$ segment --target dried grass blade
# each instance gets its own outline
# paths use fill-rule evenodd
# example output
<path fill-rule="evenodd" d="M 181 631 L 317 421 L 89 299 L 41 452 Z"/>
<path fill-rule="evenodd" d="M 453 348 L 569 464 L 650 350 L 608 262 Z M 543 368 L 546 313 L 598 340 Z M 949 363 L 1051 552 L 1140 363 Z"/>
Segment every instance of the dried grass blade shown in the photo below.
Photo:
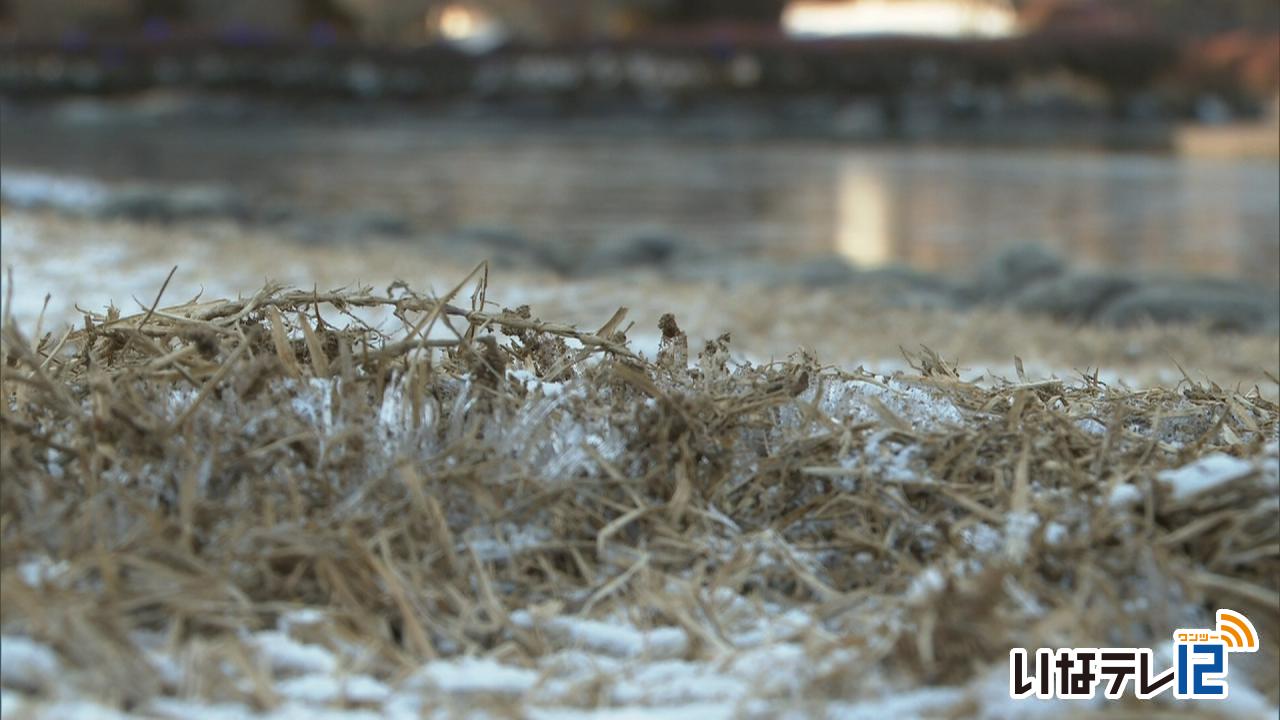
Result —
<path fill-rule="evenodd" d="M 294 379 L 302 378 L 302 373 L 296 357 L 289 342 L 287 330 L 279 310 L 273 306 L 268 306 L 266 310 L 271 328 L 271 334 L 275 351 L 288 375 Z"/>
<path fill-rule="evenodd" d="M 304 336 L 311 360 L 313 371 L 316 377 L 325 378 L 329 376 L 329 362 L 322 343 L 316 333 L 312 328 L 304 312 L 298 312 L 298 324 Z"/>

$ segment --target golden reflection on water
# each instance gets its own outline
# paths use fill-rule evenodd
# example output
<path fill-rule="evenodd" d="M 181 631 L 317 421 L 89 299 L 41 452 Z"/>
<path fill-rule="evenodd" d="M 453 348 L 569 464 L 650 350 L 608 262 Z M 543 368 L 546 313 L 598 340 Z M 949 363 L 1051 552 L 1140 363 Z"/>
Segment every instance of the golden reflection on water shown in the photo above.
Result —
<path fill-rule="evenodd" d="M 889 202 L 884 185 L 874 176 L 856 164 L 844 163 L 840 167 L 837 185 L 837 212 L 835 248 L 838 253 L 858 265 L 872 267 L 883 265 L 894 260 L 889 220 Z"/>
<path fill-rule="evenodd" d="M 1021 153 L 1005 157 L 962 152 L 910 150 L 900 155 L 851 153 L 837 160 L 832 184 L 834 199 L 829 245 L 838 254 L 863 267 L 903 264 L 933 270 L 965 268 L 982 256 L 1010 244 L 1037 242 L 1054 248 L 1077 263 L 1095 268 L 1240 276 L 1273 285 L 1280 279 L 1280 207 L 1270 196 L 1277 184 L 1275 165 L 1155 157 Z"/>

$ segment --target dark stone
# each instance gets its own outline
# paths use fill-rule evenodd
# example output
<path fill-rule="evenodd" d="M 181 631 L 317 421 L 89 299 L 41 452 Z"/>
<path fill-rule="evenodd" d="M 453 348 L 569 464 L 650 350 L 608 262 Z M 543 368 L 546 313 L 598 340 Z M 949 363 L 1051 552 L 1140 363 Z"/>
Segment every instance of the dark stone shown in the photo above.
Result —
<path fill-rule="evenodd" d="M 1138 283 L 1134 278 L 1108 273 L 1070 272 L 1062 275 L 1033 283 L 1016 294 L 1010 302 L 1021 311 L 1050 315 L 1059 319 L 1081 321 L 1094 319 L 1108 304 L 1137 287 Z"/>
<path fill-rule="evenodd" d="M 959 303 L 957 286 L 941 274 L 923 271 L 902 265 L 888 265 L 858 273 L 856 280 L 859 284 L 873 288 L 890 306 L 924 308 L 956 308 Z"/>
<path fill-rule="evenodd" d="M 674 263 L 678 256 L 686 254 L 687 242 L 673 236 L 658 232 L 643 232 L 604 239 L 592 248 L 574 269 L 576 273 L 587 276 L 606 274 L 640 268 L 665 268 Z"/>
<path fill-rule="evenodd" d="M 498 226 L 466 226 L 455 231 L 444 238 L 444 244 L 453 252 L 472 261 L 488 260 L 494 267 L 508 267 L 531 266 L 549 270 L 559 273 L 566 273 L 570 265 L 565 256 L 566 251 L 554 242 L 540 241 L 509 228 Z"/>
<path fill-rule="evenodd" d="M 1223 283 L 1210 280 L 1188 280 L 1184 281 L 1164 281 L 1141 287 L 1121 296 L 1102 310 L 1097 317 L 1102 322 L 1119 326 L 1128 326 L 1148 321 L 1157 323 L 1202 322 L 1217 330 L 1248 332 L 1280 332 L 1280 309 L 1275 290 Z"/>
<path fill-rule="evenodd" d="M 246 215 L 247 207 L 241 195 L 230 189 L 215 187 L 196 186 L 171 189 L 148 186 L 140 186 L 113 191 L 101 208 L 100 214 L 106 217 L 120 217 L 136 220 L 159 221 L 217 218 L 242 219 Z"/>
<path fill-rule="evenodd" d="M 362 235 L 373 235 L 394 238 L 401 238 L 409 236 L 412 230 L 412 224 L 408 219 L 394 212 L 386 210 L 364 210 L 352 214 L 349 218 L 350 225 Z"/>
<path fill-rule="evenodd" d="M 680 279 L 698 282 L 711 281 L 726 287 L 753 286 L 771 287 L 790 286 L 815 287 L 839 287 L 857 282 L 860 276 L 856 269 L 842 257 L 830 254 L 796 262 L 785 262 L 764 258 L 741 258 L 733 260 L 717 260 L 713 257 L 681 263 L 672 269 L 672 276 Z"/>
<path fill-rule="evenodd" d="M 1004 249 L 996 253 L 980 266 L 972 282 L 962 293 L 967 299 L 983 302 L 1004 302 L 1031 285 L 1061 275 L 1065 270 L 1065 263 L 1059 255 L 1040 245 L 1016 245 Z"/>
<path fill-rule="evenodd" d="M 789 266 L 779 266 L 779 279 L 789 283 L 809 287 L 834 287 L 847 285 L 855 281 L 858 276 L 857 270 L 845 258 L 835 255 L 812 258 Z"/>

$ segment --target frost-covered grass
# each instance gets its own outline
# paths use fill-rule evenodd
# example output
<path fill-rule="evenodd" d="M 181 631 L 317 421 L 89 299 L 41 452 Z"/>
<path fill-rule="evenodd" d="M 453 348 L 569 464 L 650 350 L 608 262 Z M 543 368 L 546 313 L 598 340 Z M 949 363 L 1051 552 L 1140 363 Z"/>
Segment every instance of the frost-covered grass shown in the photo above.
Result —
<path fill-rule="evenodd" d="M 1276 706 L 1280 516 L 1280 411 L 1267 393 L 1189 382 L 1132 391 L 1088 375 L 1069 380 L 972 382 L 928 349 L 888 373 L 826 366 L 804 352 L 772 363 L 743 362 L 725 336 L 694 349 L 673 318 L 663 318 L 652 347 L 637 353 L 622 312 L 591 333 L 487 302 L 482 284 L 438 298 L 395 286 L 390 295 L 269 288 L 247 298 L 92 317 L 78 329 L 30 339 L 11 318 L 4 324 L 0 584 L 0 706 L 5 717 L 268 717 L 793 718 L 1075 716 L 1080 705 L 1009 701 L 1005 665 L 1009 647 L 1163 645 L 1173 627 L 1201 627 L 1221 605 L 1246 612 L 1264 637 L 1257 656 L 1233 658 L 1229 714 L 1266 715 Z"/>

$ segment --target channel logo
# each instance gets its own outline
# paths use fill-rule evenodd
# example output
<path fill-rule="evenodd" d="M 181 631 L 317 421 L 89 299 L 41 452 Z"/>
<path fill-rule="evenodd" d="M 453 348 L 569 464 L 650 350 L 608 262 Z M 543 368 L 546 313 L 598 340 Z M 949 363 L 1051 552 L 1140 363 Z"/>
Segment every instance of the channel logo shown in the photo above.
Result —
<path fill-rule="evenodd" d="M 1217 614 L 1217 626 L 1219 637 L 1231 652 L 1256 652 L 1259 645 L 1258 636 L 1251 622 L 1243 615 L 1227 609 L 1218 609 Z"/>
<path fill-rule="evenodd" d="M 1154 669 L 1153 652 L 1150 648 L 1087 648 L 1037 649 L 1033 660 L 1025 648 L 1010 649 L 1010 696 L 1015 699 L 1093 699 L 1102 684 L 1105 698 L 1118 699 L 1124 697 L 1127 687 L 1138 700 L 1154 698 L 1172 688 L 1174 697 L 1180 699 L 1226 699 L 1228 695 L 1228 658 L 1231 653 L 1252 653 L 1258 651 L 1260 639 L 1251 621 L 1242 613 L 1224 608 L 1216 611 L 1216 627 L 1204 629 L 1177 629 L 1172 635 L 1174 666 L 1158 672 Z"/>

